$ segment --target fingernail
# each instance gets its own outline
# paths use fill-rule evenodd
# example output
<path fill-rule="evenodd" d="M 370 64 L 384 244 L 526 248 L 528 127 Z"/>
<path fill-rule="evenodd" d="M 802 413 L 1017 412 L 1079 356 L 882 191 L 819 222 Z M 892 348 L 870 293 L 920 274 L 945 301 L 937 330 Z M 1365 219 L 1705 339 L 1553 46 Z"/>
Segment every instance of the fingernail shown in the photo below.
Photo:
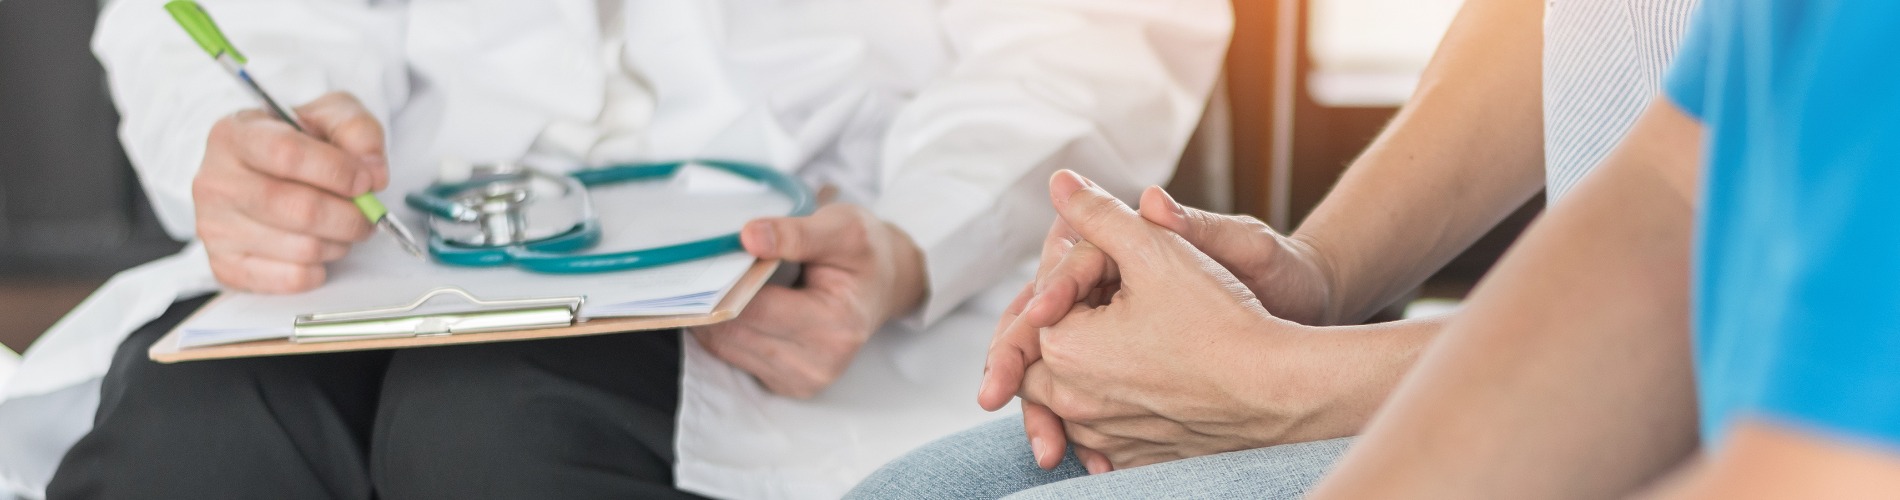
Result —
<path fill-rule="evenodd" d="M 777 249 L 776 234 L 772 224 L 765 222 L 755 222 L 757 239 L 762 248 L 775 250 Z"/>
<path fill-rule="evenodd" d="M 1043 438 L 1039 437 L 1031 438 L 1032 455 L 1039 466 L 1044 462 L 1043 458 L 1044 454 Z"/>
<path fill-rule="evenodd" d="M 1033 296 L 1029 301 L 1025 303 L 1023 310 L 1023 314 L 1028 314 L 1032 311 L 1035 311 L 1037 307 L 1043 298 L 1043 294 L 1039 293 L 1037 295 Z"/>
<path fill-rule="evenodd" d="M 1161 188 L 1157 186 L 1156 189 L 1161 195 L 1168 210 L 1178 216 L 1185 218 L 1186 214 L 1185 207 L 1175 200 L 1165 188 Z"/>
<path fill-rule="evenodd" d="M 1061 199 L 1065 199 L 1072 195 L 1077 191 L 1086 187 L 1086 180 L 1072 171 L 1064 169 L 1059 171 L 1052 177 L 1051 182 L 1052 194 Z"/>
<path fill-rule="evenodd" d="M 365 168 L 357 174 L 357 193 L 361 194 L 375 188 L 375 180 L 380 172 L 386 176 L 387 168 L 386 159 L 381 155 L 368 154 L 359 156 L 359 162 Z"/>

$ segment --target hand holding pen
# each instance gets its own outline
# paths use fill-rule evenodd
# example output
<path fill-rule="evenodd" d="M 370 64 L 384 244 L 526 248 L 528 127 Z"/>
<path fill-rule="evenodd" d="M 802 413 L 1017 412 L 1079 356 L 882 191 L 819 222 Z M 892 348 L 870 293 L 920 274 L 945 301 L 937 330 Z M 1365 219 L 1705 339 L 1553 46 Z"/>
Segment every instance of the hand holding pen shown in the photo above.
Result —
<path fill-rule="evenodd" d="M 197 231 L 210 256 L 213 271 L 224 286 L 266 293 L 295 293 L 315 288 L 325 280 L 325 264 L 342 258 L 353 244 L 364 241 L 373 234 L 372 224 L 350 200 L 388 185 L 382 128 L 375 118 L 348 94 L 333 93 L 296 108 L 309 133 L 300 132 L 262 110 L 248 110 L 222 118 L 211 130 L 203 163 L 193 184 Z"/>
<path fill-rule="evenodd" d="M 412 234 L 376 200 L 372 193 L 387 187 L 389 177 L 382 124 L 359 102 L 347 93 L 331 93 L 291 110 L 284 108 L 262 91 L 244 68 L 244 59 L 193 1 L 178 0 L 165 7 L 206 51 L 239 81 L 240 86 L 258 99 L 263 107 L 225 117 L 211 129 L 205 156 L 193 186 L 197 231 L 210 256 L 213 271 L 221 283 L 234 288 L 267 293 L 292 293 L 313 289 L 325 280 L 324 264 L 342 258 L 353 244 L 366 240 L 377 225 L 391 234 L 406 251 L 421 256 L 421 251 Z"/>

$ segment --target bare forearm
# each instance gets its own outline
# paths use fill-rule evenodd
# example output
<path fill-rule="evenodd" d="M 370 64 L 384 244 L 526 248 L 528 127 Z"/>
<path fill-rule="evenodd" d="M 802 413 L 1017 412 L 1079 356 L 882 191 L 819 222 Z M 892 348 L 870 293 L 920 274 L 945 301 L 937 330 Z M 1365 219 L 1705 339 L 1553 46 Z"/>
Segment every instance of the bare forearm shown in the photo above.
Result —
<path fill-rule="evenodd" d="M 1535 226 L 1473 295 L 1466 308 L 1424 358 L 1315 498 L 1441 497 L 1446 498 L 1596 498 L 1627 493 L 1678 462 L 1695 447 L 1693 392 L 1688 334 L 1687 289 L 1693 203 L 1692 180 L 1700 131 L 1691 120 L 1665 105 L 1653 107 L 1607 164 Z"/>
<path fill-rule="evenodd" d="M 1352 167 L 1293 237 L 1315 247 L 1329 266 L 1334 283 L 1327 322 L 1333 324 L 1359 321 L 1415 286 L 1537 192 L 1542 183 L 1541 54 L 1541 0 L 1474 0 L 1467 2 L 1441 44 L 1412 99 Z"/>
<path fill-rule="evenodd" d="M 1358 434 L 1405 374 L 1411 369 L 1418 356 L 1453 316 L 1441 316 L 1356 326 L 1313 328 L 1298 335 L 1272 339 L 1280 345 L 1270 358 L 1275 370 L 1290 375 L 1282 377 L 1261 377 L 1255 370 L 1237 373 L 1245 379 L 1238 382 L 1256 403 L 1256 415 L 1303 415 L 1258 444 L 1269 445 L 1327 439 Z"/>

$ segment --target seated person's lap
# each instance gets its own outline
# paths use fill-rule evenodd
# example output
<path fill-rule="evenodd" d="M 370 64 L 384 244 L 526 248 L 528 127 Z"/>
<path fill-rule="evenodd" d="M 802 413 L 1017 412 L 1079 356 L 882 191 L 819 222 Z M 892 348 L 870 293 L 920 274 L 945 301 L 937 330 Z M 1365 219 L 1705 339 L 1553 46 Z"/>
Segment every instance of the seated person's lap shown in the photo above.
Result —
<path fill-rule="evenodd" d="M 673 433 L 679 386 L 679 333 L 625 334 L 525 342 L 160 364 L 147 360 L 145 350 L 208 299 L 180 301 L 158 319 L 137 330 L 119 347 L 105 381 L 94 429 L 67 453 L 48 491 L 49 498 L 182 497 L 204 498 L 311 497 L 431 496 L 448 497 L 571 497 L 583 494 L 650 497 L 682 494 L 672 489 Z"/>
<path fill-rule="evenodd" d="M 867 499 L 1066 498 L 1147 497 L 1192 498 L 1299 498 L 1334 464 L 1354 438 L 1342 438 L 1207 455 L 1090 476 L 1070 450 L 1054 470 L 1043 470 L 1036 465 L 1020 417 L 1008 417 L 940 439 L 893 461 L 871 475 L 846 497 L 854 499 Z"/>

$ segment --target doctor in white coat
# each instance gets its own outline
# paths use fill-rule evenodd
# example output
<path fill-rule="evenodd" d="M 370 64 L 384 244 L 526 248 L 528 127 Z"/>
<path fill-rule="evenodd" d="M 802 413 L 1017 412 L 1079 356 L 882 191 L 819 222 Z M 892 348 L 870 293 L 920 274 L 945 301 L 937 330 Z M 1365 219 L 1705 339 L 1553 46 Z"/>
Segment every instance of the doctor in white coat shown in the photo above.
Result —
<path fill-rule="evenodd" d="M 809 218 L 754 221 L 744 231 L 749 252 L 806 262 L 805 286 L 766 290 L 738 321 L 678 341 L 679 380 L 670 471 L 679 490 L 720 497 L 834 498 L 879 465 L 912 447 L 987 418 L 972 402 L 988 336 L 1051 217 L 1041 186 L 1057 168 L 1075 168 L 1122 196 L 1167 178 L 1213 86 L 1232 24 L 1226 0 L 619 0 L 203 1 L 276 97 L 340 128 L 328 141 L 295 146 L 249 109 L 255 105 L 173 25 L 156 0 L 120 0 L 107 5 L 93 40 L 123 117 L 121 137 L 165 226 L 177 239 L 198 239 L 183 252 L 116 276 L 39 340 L 0 390 L 0 482 L 18 497 L 41 497 L 67 451 L 105 417 L 100 400 L 129 397 L 107 375 L 139 361 L 116 353 L 131 334 L 184 300 L 221 287 L 285 293 L 321 285 L 324 263 L 343 257 L 369 230 L 337 215 L 337 199 L 379 187 L 393 195 L 427 185 L 441 159 L 522 160 L 558 165 L 711 157 L 757 161 L 839 189 L 841 202 Z M 455 479 L 499 485 L 509 473 Z"/>

